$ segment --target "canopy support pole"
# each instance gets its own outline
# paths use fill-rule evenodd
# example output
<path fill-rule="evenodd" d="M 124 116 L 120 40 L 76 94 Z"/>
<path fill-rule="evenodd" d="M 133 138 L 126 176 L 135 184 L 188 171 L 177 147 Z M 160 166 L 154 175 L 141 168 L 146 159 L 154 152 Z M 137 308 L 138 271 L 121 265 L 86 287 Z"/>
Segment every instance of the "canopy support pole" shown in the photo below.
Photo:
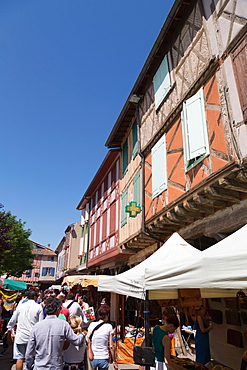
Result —
<path fill-rule="evenodd" d="M 148 292 L 148 291 L 145 292 L 144 309 L 144 321 L 145 339 L 145 346 L 149 347 L 151 345 L 150 342 L 149 334 L 150 330 L 149 313 L 150 313 L 149 309 Z M 145 368 L 146 370 L 150 370 L 150 366 L 148 365 L 146 365 Z"/>

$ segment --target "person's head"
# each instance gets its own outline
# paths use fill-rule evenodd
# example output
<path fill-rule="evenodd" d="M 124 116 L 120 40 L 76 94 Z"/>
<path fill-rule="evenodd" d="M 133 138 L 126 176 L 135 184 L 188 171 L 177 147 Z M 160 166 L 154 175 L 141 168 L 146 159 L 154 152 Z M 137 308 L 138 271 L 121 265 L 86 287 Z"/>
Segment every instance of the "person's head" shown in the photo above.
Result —
<path fill-rule="evenodd" d="M 59 315 L 62 303 L 60 300 L 55 297 L 49 297 L 46 302 L 46 304 L 45 306 L 47 315 L 54 315 L 58 316 Z"/>
<path fill-rule="evenodd" d="M 82 298 L 83 302 L 88 303 L 88 299 L 86 295 L 83 295 Z"/>
<path fill-rule="evenodd" d="M 109 306 L 105 304 L 106 305 L 101 305 L 99 309 L 98 310 L 98 319 L 101 320 L 107 321 L 109 317 L 110 313 L 110 308 Z"/>
<path fill-rule="evenodd" d="M 61 293 L 61 295 L 60 293 L 57 297 L 63 304 L 65 301 L 65 295 Z"/>
<path fill-rule="evenodd" d="M 68 293 L 67 298 L 66 296 L 66 300 L 75 300 L 75 294 L 73 293 Z"/>
<path fill-rule="evenodd" d="M 199 307 L 198 305 L 195 309 L 196 313 L 196 315 L 202 316 L 205 316 L 207 309 L 205 306 L 201 305 Z"/>
<path fill-rule="evenodd" d="M 72 316 L 69 321 L 71 327 L 75 334 L 77 334 L 77 335 L 82 333 L 82 328 L 81 326 L 82 322 L 82 318 L 78 316 L 74 315 L 76 316 Z"/>
<path fill-rule="evenodd" d="M 170 316 L 166 321 L 168 327 L 168 331 L 169 333 L 173 333 L 179 326 L 179 322 L 177 317 L 175 316 Z"/>
<path fill-rule="evenodd" d="M 27 298 L 30 300 L 35 300 L 36 302 L 37 298 L 37 292 L 34 290 L 30 290 L 29 292 L 28 290 Z"/>

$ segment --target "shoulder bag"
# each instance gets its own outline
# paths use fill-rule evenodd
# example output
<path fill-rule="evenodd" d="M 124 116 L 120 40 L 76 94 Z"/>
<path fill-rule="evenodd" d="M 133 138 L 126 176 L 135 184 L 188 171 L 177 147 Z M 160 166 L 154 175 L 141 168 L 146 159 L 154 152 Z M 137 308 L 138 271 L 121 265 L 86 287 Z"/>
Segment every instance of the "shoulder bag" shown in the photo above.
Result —
<path fill-rule="evenodd" d="M 135 344 L 138 331 L 138 324 L 137 325 L 134 343 L 133 354 L 134 363 L 141 366 L 150 366 L 155 367 L 155 352 L 153 347 L 136 346 Z M 137 321 L 138 322 L 138 318 Z"/>

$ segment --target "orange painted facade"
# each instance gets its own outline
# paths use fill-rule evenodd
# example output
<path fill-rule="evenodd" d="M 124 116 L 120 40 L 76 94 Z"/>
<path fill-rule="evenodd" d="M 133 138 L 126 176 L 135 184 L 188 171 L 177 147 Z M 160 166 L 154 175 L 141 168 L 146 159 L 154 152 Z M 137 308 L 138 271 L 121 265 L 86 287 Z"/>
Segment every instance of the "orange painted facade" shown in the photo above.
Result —
<path fill-rule="evenodd" d="M 182 123 L 181 119 L 176 120 L 169 130 L 165 134 L 166 139 L 167 161 L 167 172 L 168 180 L 167 189 L 152 200 L 152 157 L 150 153 L 145 160 L 145 215 L 146 221 L 162 210 L 166 206 L 177 199 L 187 191 L 208 178 L 208 176 L 218 171 L 229 163 L 230 153 L 231 148 L 227 142 L 226 131 L 222 123 L 220 102 L 216 78 L 212 77 L 204 86 L 204 92 L 206 115 L 207 127 L 209 139 L 210 152 L 209 156 L 205 158 L 193 168 L 186 173 L 185 169 L 184 160 L 183 144 Z"/>

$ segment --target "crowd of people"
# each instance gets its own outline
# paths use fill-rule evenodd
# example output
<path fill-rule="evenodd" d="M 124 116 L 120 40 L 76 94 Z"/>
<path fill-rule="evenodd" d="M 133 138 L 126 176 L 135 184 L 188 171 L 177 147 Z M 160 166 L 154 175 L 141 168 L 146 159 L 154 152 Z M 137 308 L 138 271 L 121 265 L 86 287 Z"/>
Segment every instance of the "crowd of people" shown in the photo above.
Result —
<path fill-rule="evenodd" d="M 4 307 L 2 299 L 0 302 L 0 317 L 2 324 L 3 356 L 12 338 L 13 340 L 13 360 L 16 364 L 16 370 L 39 370 L 43 369 L 52 370 L 86 370 L 90 367 L 94 370 L 107 370 L 112 358 L 116 369 L 114 345 L 112 337 L 114 332 L 112 326 L 109 322 L 110 308 L 105 301 L 100 305 L 97 311 L 98 320 L 88 320 L 86 313 L 89 308 L 86 296 L 76 296 L 72 292 L 56 294 L 54 291 L 44 295 L 34 290 L 29 290 L 24 294 L 18 296 L 11 315 Z M 88 363 L 87 348 L 93 353 L 93 357 Z M 8 316 L 5 321 L 3 318 L 8 312 Z"/>

